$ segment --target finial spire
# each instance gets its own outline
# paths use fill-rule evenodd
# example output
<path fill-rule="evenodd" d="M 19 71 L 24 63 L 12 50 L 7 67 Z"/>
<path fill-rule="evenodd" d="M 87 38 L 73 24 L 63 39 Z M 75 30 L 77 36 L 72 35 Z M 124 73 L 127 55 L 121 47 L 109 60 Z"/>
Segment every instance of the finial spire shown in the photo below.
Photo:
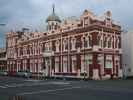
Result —
<path fill-rule="evenodd" d="M 55 5 L 53 3 L 53 15 L 55 12 Z"/>

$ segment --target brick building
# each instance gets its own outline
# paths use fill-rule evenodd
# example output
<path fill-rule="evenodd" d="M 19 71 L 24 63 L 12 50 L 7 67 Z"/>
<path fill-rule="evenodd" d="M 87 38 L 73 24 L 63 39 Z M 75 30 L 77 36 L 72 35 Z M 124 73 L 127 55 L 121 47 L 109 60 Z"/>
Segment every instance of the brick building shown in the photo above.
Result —
<path fill-rule="evenodd" d="M 52 13 L 46 20 L 47 24 L 47 32 L 31 32 L 25 28 L 21 31 L 13 32 L 13 31 L 6 34 L 7 46 L 7 59 L 8 71 L 13 71 L 28 70 L 34 74 L 43 73 L 47 76 L 54 77 L 67 77 L 80 78 L 101 79 L 106 77 L 110 77 L 112 76 L 117 78 L 122 76 L 122 66 L 121 57 L 122 53 L 121 46 L 121 26 L 112 20 L 112 15 L 110 11 L 106 12 L 103 17 L 95 16 L 92 12 L 88 10 L 84 10 L 83 14 L 78 18 L 68 18 L 62 21 L 59 17 L 55 12 L 54 7 Z"/>

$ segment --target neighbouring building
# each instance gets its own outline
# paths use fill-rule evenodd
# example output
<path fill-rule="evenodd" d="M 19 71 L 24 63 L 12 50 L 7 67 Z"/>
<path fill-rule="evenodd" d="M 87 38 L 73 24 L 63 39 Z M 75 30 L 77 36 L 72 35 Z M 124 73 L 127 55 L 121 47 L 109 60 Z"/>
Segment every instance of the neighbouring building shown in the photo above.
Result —
<path fill-rule="evenodd" d="M 7 62 L 6 53 L 6 49 L 4 48 L 0 48 L 0 71 L 6 71 L 7 69 Z"/>
<path fill-rule="evenodd" d="M 122 61 L 123 59 L 122 63 L 123 61 L 123 71 L 124 75 L 129 77 L 133 77 L 133 44 L 132 46 L 133 38 L 133 31 L 128 31 L 130 32 L 123 32 L 122 37 L 122 43 L 123 55 L 122 59 L 123 57 Z"/>
<path fill-rule="evenodd" d="M 80 78 L 101 79 L 107 77 L 113 77 L 117 78 L 122 76 L 122 65 L 121 34 L 121 26 L 112 20 L 112 15 L 110 11 L 106 12 L 103 17 L 99 17 L 94 14 L 89 10 L 84 10 L 83 14 L 78 18 L 69 18 L 62 21 L 59 17 L 55 12 L 54 7 L 52 13 L 46 20 L 47 24 L 47 32 L 31 32 L 25 28 L 21 31 L 14 32 L 12 31 L 6 34 L 7 46 L 7 59 L 8 71 L 13 71 L 28 70 L 34 74 L 43 73 L 47 76 L 52 77 L 65 77 Z"/>

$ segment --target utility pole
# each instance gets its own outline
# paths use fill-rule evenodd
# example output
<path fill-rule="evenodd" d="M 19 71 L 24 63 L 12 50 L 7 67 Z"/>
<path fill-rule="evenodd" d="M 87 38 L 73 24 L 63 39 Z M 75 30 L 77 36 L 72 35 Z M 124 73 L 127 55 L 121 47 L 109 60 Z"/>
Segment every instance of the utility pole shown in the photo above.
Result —
<path fill-rule="evenodd" d="M 85 62 L 86 64 L 85 52 L 85 39 L 87 38 L 84 38 L 84 40 L 83 38 L 84 43 L 83 47 L 84 45 L 83 49 L 84 48 L 83 52 L 84 58 L 84 79 L 85 81 L 85 76 L 86 72 L 85 74 L 86 67 L 85 69 L 86 65 Z"/>

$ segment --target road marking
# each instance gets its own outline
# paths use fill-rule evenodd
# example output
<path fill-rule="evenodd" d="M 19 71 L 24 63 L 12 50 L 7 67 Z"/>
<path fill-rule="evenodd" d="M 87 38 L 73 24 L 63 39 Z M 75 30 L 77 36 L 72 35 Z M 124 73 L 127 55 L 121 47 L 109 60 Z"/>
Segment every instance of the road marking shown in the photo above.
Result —
<path fill-rule="evenodd" d="M 7 88 L 4 86 L 0 86 L 0 88 Z"/>
<path fill-rule="evenodd" d="M 32 79 L 28 79 L 23 81 L 30 82 L 39 82 L 43 80 L 36 80 Z"/>
<path fill-rule="evenodd" d="M 46 82 L 48 83 L 40 82 L 42 83 L 38 82 L 40 83 L 36 82 L 34 83 L 29 83 L 17 84 L 15 83 L 11 84 L 7 84 L 3 86 L 0 87 L 3 88 L 10 88 L 21 87 L 25 87 L 36 86 L 47 85 L 51 84 L 56 85 L 67 85 L 67 86 L 71 84 L 67 82 Z"/>
<path fill-rule="evenodd" d="M 68 90 L 80 88 L 82 87 L 77 86 L 75 87 L 70 87 L 58 89 L 50 90 L 44 90 L 32 92 L 27 92 L 17 94 L 19 95 L 30 95 L 35 94 L 46 93 L 59 91 Z"/>
<path fill-rule="evenodd" d="M 67 85 L 71 83 L 67 82 L 51 82 L 52 84 L 59 85 Z"/>
<path fill-rule="evenodd" d="M 13 88 L 17 87 L 21 87 L 28 86 L 26 87 L 31 86 L 36 86 L 40 85 L 38 86 L 43 85 L 48 85 L 50 83 L 26 83 L 22 84 L 12 84 L 8 85 L 8 84 L 4 86 L 7 88 L 11 88 L 15 87 Z"/>

